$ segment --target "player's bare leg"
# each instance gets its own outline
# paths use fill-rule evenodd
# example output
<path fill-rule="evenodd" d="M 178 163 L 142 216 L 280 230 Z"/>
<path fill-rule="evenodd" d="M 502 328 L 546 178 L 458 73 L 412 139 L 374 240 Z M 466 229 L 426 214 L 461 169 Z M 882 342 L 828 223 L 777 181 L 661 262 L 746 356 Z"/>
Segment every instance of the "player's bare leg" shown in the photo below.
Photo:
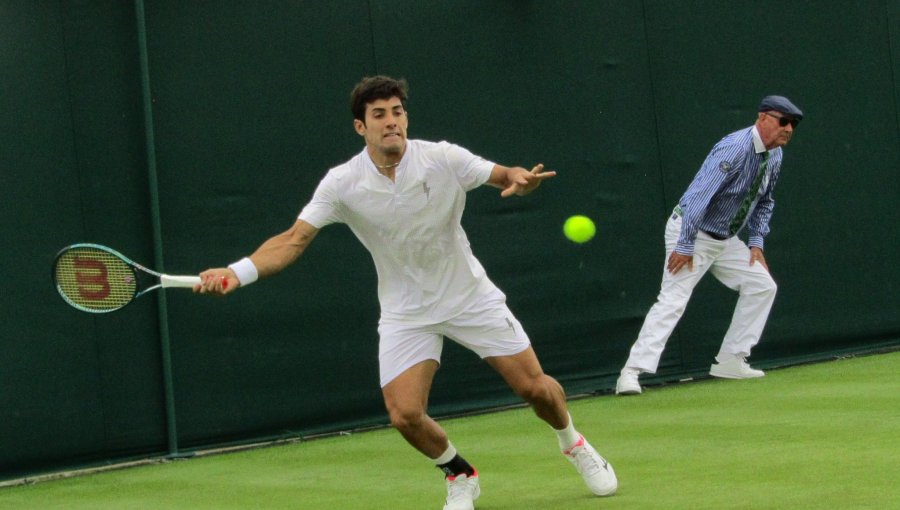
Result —
<path fill-rule="evenodd" d="M 556 432 L 562 453 L 576 468 L 594 495 L 605 496 L 614 494 L 617 488 L 617 480 L 612 467 L 575 429 L 567 409 L 565 394 L 561 385 L 554 379 L 544 373 L 532 348 L 528 347 L 525 351 L 511 356 L 502 356 L 485 358 L 486 362 L 495 369 L 518 395 L 531 405 L 536 415 L 549 424 Z"/>
<path fill-rule="evenodd" d="M 434 377 L 439 365 L 435 360 L 426 360 L 406 370 L 385 386 L 382 390 L 386 407 L 389 414 L 392 426 L 398 430 L 408 443 L 425 455 L 433 459 L 441 455 L 448 447 L 448 438 L 444 431 L 427 413 L 428 399 Z"/>
<path fill-rule="evenodd" d="M 512 356 L 489 357 L 484 360 L 499 373 L 513 390 L 518 395 L 531 405 L 535 413 L 552 427 L 558 430 L 566 428 L 569 422 L 565 393 L 561 385 L 554 379 L 544 373 L 531 346 L 524 351 Z"/>
<path fill-rule="evenodd" d="M 433 380 L 439 365 L 435 360 L 426 360 L 406 370 L 383 388 L 384 399 L 392 424 L 412 446 L 431 459 L 444 472 L 448 487 L 448 495 L 444 510 L 472 510 L 476 499 L 481 495 L 477 471 L 460 456 L 449 441 L 445 431 L 427 413 L 428 398 Z"/>

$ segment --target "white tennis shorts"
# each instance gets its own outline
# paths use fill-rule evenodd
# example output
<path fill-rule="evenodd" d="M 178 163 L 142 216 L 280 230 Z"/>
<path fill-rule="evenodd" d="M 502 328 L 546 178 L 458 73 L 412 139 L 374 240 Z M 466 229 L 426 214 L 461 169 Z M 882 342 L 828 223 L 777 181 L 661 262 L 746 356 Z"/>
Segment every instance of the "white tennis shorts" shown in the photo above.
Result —
<path fill-rule="evenodd" d="M 522 326 L 506 305 L 505 296 L 492 294 L 463 313 L 444 322 L 433 324 L 410 324 L 381 320 L 378 329 L 380 338 L 379 347 L 380 382 L 382 388 L 404 371 L 425 360 L 432 359 L 440 363 L 444 337 L 448 338 L 477 354 L 480 358 L 515 355 L 525 350 L 530 346 L 530 341 Z"/>

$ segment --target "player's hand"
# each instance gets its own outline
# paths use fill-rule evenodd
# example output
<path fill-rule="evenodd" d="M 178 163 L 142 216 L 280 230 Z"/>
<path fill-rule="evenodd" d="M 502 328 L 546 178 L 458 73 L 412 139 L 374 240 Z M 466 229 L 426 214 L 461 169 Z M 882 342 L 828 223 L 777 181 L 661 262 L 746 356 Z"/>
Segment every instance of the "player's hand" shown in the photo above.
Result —
<path fill-rule="evenodd" d="M 693 256 L 680 254 L 676 252 L 673 252 L 668 259 L 667 270 L 674 275 L 684 267 L 687 266 L 689 271 L 693 271 Z"/>
<path fill-rule="evenodd" d="M 501 197 L 508 197 L 512 195 L 522 196 L 531 192 L 539 186 L 543 180 L 556 176 L 556 171 L 544 171 L 544 164 L 537 164 L 530 172 L 520 167 L 510 168 L 507 177 L 509 184 L 506 188 L 501 191 Z"/>
<path fill-rule="evenodd" d="M 758 261 L 768 272 L 769 270 L 763 252 L 763 250 L 757 247 L 751 247 L 750 250 L 751 255 L 749 263 L 751 267 Z"/>
<path fill-rule="evenodd" d="M 225 295 L 234 291 L 240 286 L 240 282 L 234 272 L 229 268 L 216 268 L 200 272 L 201 284 L 193 286 L 194 293 L 221 295 Z"/>

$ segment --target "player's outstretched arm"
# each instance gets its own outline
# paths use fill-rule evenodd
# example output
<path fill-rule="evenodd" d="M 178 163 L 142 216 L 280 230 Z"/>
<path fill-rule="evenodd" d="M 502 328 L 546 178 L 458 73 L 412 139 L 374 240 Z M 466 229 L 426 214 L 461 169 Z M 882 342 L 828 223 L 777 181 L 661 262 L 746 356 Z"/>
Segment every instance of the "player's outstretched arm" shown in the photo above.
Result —
<path fill-rule="evenodd" d="M 556 171 L 544 171 L 544 164 L 538 164 L 530 171 L 520 167 L 507 167 L 499 165 L 495 165 L 487 183 L 502 190 L 501 197 L 508 197 L 512 195 L 525 195 L 531 192 L 538 187 L 543 180 L 550 178 L 556 175 Z"/>
<path fill-rule="evenodd" d="M 297 259 L 306 249 L 318 233 L 317 228 L 302 220 L 297 220 L 289 229 L 266 240 L 249 258 L 261 278 L 273 275 L 283 270 Z M 238 288 L 241 283 L 234 271 L 229 267 L 209 269 L 200 273 L 202 283 L 194 288 L 194 292 L 224 295 L 232 292 Z"/>

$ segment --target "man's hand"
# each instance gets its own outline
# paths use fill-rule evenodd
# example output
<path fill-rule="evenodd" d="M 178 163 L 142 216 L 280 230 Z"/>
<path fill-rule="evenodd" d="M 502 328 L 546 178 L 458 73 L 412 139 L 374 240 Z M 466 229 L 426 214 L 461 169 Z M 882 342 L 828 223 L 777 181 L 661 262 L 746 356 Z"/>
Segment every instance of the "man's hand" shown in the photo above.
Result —
<path fill-rule="evenodd" d="M 751 267 L 758 261 L 768 272 L 769 270 L 763 252 L 763 250 L 757 247 L 751 247 L 750 250 L 751 255 L 749 263 Z"/>
<path fill-rule="evenodd" d="M 216 268 L 214 269 L 209 269 L 200 273 L 201 280 L 201 284 L 193 286 L 193 291 L 196 293 L 218 295 L 223 296 L 235 291 L 240 285 L 240 283 L 234 272 L 228 268 Z"/>
<path fill-rule="evenodd" d="M 515 194 L 521 196 L 528 194 L 538 187 L 543 180 L 556 176 L 556 171 L 543 171 L 543 164 L 537 164 L 530 172 L 521 167 L 509 168 L 506 175 L 507 185 L 501 192 L 501 197 L 508 197 Z"/>
<path fill-rule="evenodd" d="M 673 251 L 668 260 L 667 269 L 670 273 L 674 275 L 686 265 L 689 271 L 693 270 L 693 255 L 684 255 Z"/>

